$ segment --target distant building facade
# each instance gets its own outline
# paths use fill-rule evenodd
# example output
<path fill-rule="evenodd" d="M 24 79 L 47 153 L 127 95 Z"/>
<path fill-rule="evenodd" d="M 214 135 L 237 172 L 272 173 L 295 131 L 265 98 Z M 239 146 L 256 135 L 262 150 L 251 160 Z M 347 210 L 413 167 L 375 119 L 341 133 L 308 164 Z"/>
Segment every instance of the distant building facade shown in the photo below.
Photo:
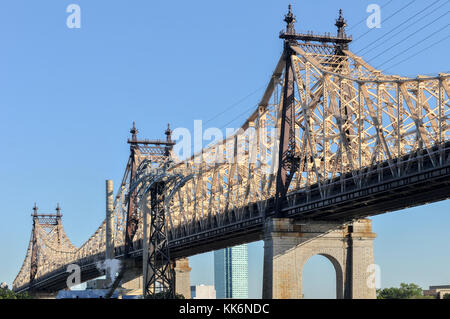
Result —
<path fill-rule="evenodd" d="M 440 286 L 431 286 L 430 285 L 429 290 L 423 290 L 423 294 L 426 296 L 433 296 L 437 299 L 443 299 L 445 294 L 450 294 L 450 285 L 442 285 Z"/>
<path fill-rule="evenodd" d="M 191 297 L 193 299 L 216 299 L 216 291 L 214 286 L 208 285 L 195 285 L 197 286 L 192 286 L 190 287 Z"/>
<path fill-rule="evenodd" d="M 231 298 L 241 298 L 243 299 L 248 298 L 248 248 L 247 244 L 222 249 L 214 252 L 214 284 L 216 292 L 216 296 L 218 299 Z"/>

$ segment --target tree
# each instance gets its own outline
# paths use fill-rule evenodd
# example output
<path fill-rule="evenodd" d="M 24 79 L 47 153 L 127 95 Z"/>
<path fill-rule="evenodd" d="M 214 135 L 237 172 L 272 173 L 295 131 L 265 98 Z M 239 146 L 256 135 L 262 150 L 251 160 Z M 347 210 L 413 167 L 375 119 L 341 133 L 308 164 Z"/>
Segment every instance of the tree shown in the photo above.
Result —
<path fill-rule="evenodd" d="M 381 289 L 377 289 L 377 299 L 422 299 L 420 298 L 428 299 L 429 297 L 434 298 L 431 296 L 424 296 L 423 293 L 422 288 L 417 285 L 413 283 L 405 284 L 407 283 L 401 283 L 399 288 L 394 287 Z"/>
<path fill-rule="evenodd" d="M 27 293 L 21 293 L 17 294 L 10 290 L 6 287 L 7 288 L 0 288 L 0 299 L 31 299 L 31 296 Z"/>
<path fill-rule="evenodd" d="M 450 299 L 450 293 L 446 293 L 445 295 L 444 293 L 443 299 Z"/>

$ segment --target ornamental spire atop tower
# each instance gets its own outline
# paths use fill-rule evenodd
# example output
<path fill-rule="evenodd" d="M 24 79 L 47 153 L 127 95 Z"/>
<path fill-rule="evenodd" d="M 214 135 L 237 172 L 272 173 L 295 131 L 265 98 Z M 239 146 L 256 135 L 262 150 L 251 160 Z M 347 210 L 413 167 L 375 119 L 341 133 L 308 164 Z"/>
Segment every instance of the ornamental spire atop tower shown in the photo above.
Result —
<path fill-rule="evenodd" d="M 166 130 L 165 133 L 166 137 L 166 141 L 168 142 L 172 142 L 171 137 L 172 130 L 170 128 L 170 124 L 169 122 Z"/>
<path fill-rule="evenodd" d="M 34 203 L 33 210 L 33 216 L 37 216 L 38 211 L 38 207 L 37 207 L 36 203 Z"/>
<path fill-rule="evenodd" d="M 286 34 L 295 34 L 295 32 L 294 23 L 296 22 L 296 18 L 294 14 L 293 16 L 292 9 L 292 8 L 291 4 L 289 4 L 288 9 L 289 10 L 287 14 L 285 16 L 284 20 L 286 23 Z"/>
<path fill-rule="evenodd" d="M 170 123 L 168 123 L 167 128 L 165 132 L 166 138 L 166 143 L 168 143 L 165 148 L 165 156 L 166 156 L 170 157 L 171 155 L 172 145 L 168 145 L 172 143 L 171 134 L 172 134 L 172 130 L 170 128 Z"/>
<path fill-rule="evenodd" d="M 343 19 L 342 9 L 340 9 L 339 12 L 339 17 L 336 21 L 335 25 L 337 28 L 337 37 L 340 38 L 344 38 L 346 37 L 345 28 L 347 24 L 344 18 Z"/>
<path fill-rule="evenodd" d="M 56 215 L 59 216 L 61 216 L 61 208 L 58 202 L 57 204 L 56 211 Z"/>
<path fill-rule="evenodd" d="M 133 120 L 133 126 L 130 130 L 130 132 L 132 135 L 132 140 L 135 141 L 137 140 L 137 135 L 138 131 L 135 126 L 135 122 Z"/>

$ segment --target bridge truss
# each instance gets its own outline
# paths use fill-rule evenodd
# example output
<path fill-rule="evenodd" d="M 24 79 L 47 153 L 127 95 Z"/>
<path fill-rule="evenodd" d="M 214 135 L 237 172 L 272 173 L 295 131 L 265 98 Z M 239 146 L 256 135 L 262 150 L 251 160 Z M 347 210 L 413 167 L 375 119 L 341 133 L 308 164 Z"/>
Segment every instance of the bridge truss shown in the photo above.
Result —
<path fill-rule="evenodd" d="M 114 242 L 116 258 L 141 253 L 143 244 L 143 211 L 149 208 L 148 189 L 156 181 L 165 179 L 162 203 L 165 216 L 167 240 L 175 245 L 187 238 L 193 242 L 207 232 L 213 235 L 226 227 L 230 232 L 257 219 L 260 224 L 267 216 L 285 215 L 290 208 L 326 200 L 338 193 L 344 194 L 350 189 L 358 191 L 387 179 L 395 181 L 419 173 L 444 169 L 448 172 L 450 165 L 450 74 L 410 78 L 382 73 L 351 52 L 347 47 L 351 39 L 345 35 L 345 22 L 341 15 L 337 21 L 338 36 L 303 34 L 296 33 L 294 27 L 295 18 L 291 11 L 284 17 L 288 27 L 280 35 L 284 42 L 284 49 L 258 106 L 234 134 L 219 142 L 209 146 L 187 159 L 177 161 L 175 154 L 171 154 L 172 164 L 157 162 L 144 146 L 133 149 L 114 203 Z M 48 282 L 64 273 L 66 265 L 73 263 L 88 265 L 105 257 L 105 221 L 94 234 L 79 248 L 75 248 L 65 236 L 59 237 L 43 230 L 39 223 L 34 223 L 33 232 L 23 265 L 13 284 L 15 290 L 22 291 L 36 286 L 44 290 Z M 448 192 L 430 200 L 448 199 Z M 323 213 L 320 218 L 334 218 L 331 213 Z M 313 218 L 317 207 L 313 208 L 307 218 Z M 355 218 L 355 216 L 340 216 L 341 220 Z M 406 203 L 397 207 L 406 207 L 415 203 Z M 62 226 L 58 226 L 59 234 L 64 234 Z M 90 277 L 99 274 L 93 271 Z M 131 217 L 134 226 L 130 228 Z"/>

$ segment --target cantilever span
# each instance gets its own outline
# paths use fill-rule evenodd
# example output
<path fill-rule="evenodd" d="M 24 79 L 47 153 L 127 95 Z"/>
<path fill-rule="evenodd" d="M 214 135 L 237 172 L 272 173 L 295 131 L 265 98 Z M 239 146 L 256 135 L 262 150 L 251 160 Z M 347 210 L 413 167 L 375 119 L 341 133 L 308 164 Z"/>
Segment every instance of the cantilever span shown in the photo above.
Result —
<path fill-rule="evenodd" d="M 413 78 L 384 74 L 350 51 L 342 16 L 337 20 L 338 33 L 336 37 L 296 34 L 293 25 L 295 18 L 290 11 L 286 17 L 287 28 L 279 37 L 283 39 L 284 49 L 258 106 L 234 135 L 186 159 L 165 167 L 163 171 L 178 177 L 166 185 L 164 207 L 171 258 L 179 258 L 236 244 L 262 239 L 266 220 L 271 217 L 288 217 L 296 220 L 331 221 L 343 223 L 364 217 L 449 198 L 450 190 L 450 74 L 440 74 L 434 77 L 420 76 Z M 64 288 L 67 264 L 75 263 L 82 266 L 82 279 L 87 280 L 100 275 L 94 263 L 105 258 L 106 222 L 103 222 L 92 236 L 79 248 L 75 248 L 60 231 L 64 239 L 43 231 L 39 223 L 35 223 L 33 233 L 24 263 L 13 284 L 16 291 L 31 289 L 53 291 Z M 135 192 L 151 184 L 162 165 L 155 157 L 154 149 L 149 148 L 147 142 L 135 145 L 114 203 L 113 237 L 115 258 L 142 259 L 143 236 L 142 217 L 146 199 Z M 132 215 L 136 223 L 133 235 L 127 232 L 127 219 L 130 215 L 130 198 L 134 198 Z M 171 152 L 172 141 L 158 141 L 161 152 Z M 152 171 L 140 164 L 147 162 L 160 166 Z M 127 244 L 127 235 L 132 242 Z"/>

